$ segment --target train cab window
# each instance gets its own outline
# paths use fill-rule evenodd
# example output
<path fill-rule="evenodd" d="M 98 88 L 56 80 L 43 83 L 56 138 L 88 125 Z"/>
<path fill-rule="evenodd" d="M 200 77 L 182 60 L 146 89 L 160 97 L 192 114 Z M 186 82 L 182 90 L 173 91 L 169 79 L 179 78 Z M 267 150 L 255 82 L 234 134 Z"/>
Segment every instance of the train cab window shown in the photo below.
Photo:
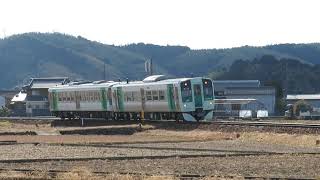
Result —
<path fill-rule="evenodd" d="M 206 100 L 213 100 L 213 90 L 212 81 L 208 79 L 204 79 L 202 80 L 203 84 L 204 98 Z"/>
<path fill-rule="evenodd" d="M 152 101 L 152 98 L 151 91 L 146 91 L 146 100 L 148 101 Z"/>
<path fill-rule="evenodd" d="M 161 100 L 165 100 L 165 92 L 163 91 L 159 91 L 159 98 L 160 102 Z"/>
<path fill-rule="evenodd" d="M 189 81 L 184 81 L 186 82 L 182 82 L 180 85 L 181 88 L 182 102 L 192 102 L 192 93 L 191 82 Z"/>
<path fill-rule="evenodd" d="M 158 91 L 152 91 L 152 96 L 154 101 L 158 101 L 159 100 Z"/>

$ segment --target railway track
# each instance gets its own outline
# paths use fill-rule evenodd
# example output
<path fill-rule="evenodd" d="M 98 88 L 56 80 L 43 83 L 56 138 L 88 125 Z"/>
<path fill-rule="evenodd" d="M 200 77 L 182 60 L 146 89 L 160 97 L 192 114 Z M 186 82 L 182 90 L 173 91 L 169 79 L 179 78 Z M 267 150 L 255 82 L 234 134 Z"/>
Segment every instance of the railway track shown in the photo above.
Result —
<path fill-rule="evenodd" d="M 295 128 L 303 128 L 320 129 L 320 123 L 311 123 L 289 122 L 285 122 L 277 121 L 279 122 L 271 121 L 244 121 L 240 120 L 234 121 L 222 121 L 218 120 L 212 121 L 188 122 L 178 122 L 171 120 L 146 120 L 142 122 L 145 124 L 159 124 L 163 123 L 182 124 L 191 124 L 208 125 L 231 126 L 240 126 L 263 127 L 272 127 Z M 66 126 L 75 124 L 80 123 L 80 120 L 61 120 L 60 118 L 52 117 L 1 117 L 0 119 L 11 122 L 19 122 L 32 123 L 36 121 L 35 123 L 49 123 L 61 125 L 66 125 Z M 94 126 L 96 122 L 98 126 L 105 125 L 115 125 L 119 124 L 123 125 L 128 124 L 137 124 L 141 123 L 140 121 L 126 120 L 115 120 L 117 121 L 112 120 L 98 119 L 93 118 L 89 119 L 85 119 L 85 123 L 84 126 Z"/>
<path fill-rule="evenodd" d="M 258 126 L 267 127 L 281 127 L 298 128 L 320 128 L 320 123 L 318 124 L 300 123 L 292 123 L 274 122 L 257 122 L 239 121 L 213 121 L 211 122 L 202 122 L 205 124 L 223 125 L 232 126 L 253 126 L 260 127 Z"/>

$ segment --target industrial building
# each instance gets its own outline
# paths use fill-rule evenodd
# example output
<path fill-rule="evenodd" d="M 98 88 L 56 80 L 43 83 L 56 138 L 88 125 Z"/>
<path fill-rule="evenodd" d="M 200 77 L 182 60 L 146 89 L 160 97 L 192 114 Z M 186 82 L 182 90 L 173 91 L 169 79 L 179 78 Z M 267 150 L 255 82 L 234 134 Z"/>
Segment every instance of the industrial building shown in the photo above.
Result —
<path fill-rule="evenodd" d="M 215 91 L 216 107 L 216 116 L 238 116 L 240 110 L 251 110 L 254 114 L 260 110 L 267 111 L 269 116 L 274 115 L 275 111 L 276 96 L 276 92 L 274 87 L 265 86 L 261 86 L 260 80 L 215 80 L 213 82 Z"/>
<path fill-rule="evenodd" d="M 295 95 L 287 95 L 286 98 L 287 107 L 289 111 L 286 111 L 286 116 L 291 116 L 310 117 L 316 117 L 318 120 L 320 117 L 320 94 L 297 94 Z M 303 105 L 303 109 L 302 107 Z"/>

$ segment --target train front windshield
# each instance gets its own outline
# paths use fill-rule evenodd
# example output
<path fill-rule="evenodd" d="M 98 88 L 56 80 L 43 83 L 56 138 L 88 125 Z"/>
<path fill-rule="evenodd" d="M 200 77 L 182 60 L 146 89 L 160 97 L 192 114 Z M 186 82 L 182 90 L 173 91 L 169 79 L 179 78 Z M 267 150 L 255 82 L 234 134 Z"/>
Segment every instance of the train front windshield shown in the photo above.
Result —
<path fill-rule="evenodd" d="M 186 81 L 184 82 L 183 82 L 180 84 L 181 88 L 182 101 L 185 103 L 186 102 L 192 102 L 192 94 L 191 83 L 190 81 Z"/>
<path fill-rule="evenodd" d="M 213 100 L 213 90 L 212 81 L 208 79 L 204 79 L 202 80 L 203 84 L 204 100 Z"/>

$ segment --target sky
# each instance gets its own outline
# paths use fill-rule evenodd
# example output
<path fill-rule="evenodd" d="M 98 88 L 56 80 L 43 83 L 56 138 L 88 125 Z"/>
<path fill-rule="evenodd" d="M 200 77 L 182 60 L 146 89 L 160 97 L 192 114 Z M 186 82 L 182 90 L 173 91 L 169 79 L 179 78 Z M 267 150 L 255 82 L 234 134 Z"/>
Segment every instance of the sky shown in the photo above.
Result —
<path fill-rule="evenodd" d="M 320 42 L 320 0 L 314 0 L 0 0 L 0 37 L 4 38 L 14 34 L 29 32 L 60 32 L 76 36 L 80 35 L 88 39 L 108 44 L 122 45 L 141 42 L 162 45 L 183 45 L 196 49 L 225 48 L 237 47 L 246 45 L 259 46 L 283 43 L 301 43 Z"/>

